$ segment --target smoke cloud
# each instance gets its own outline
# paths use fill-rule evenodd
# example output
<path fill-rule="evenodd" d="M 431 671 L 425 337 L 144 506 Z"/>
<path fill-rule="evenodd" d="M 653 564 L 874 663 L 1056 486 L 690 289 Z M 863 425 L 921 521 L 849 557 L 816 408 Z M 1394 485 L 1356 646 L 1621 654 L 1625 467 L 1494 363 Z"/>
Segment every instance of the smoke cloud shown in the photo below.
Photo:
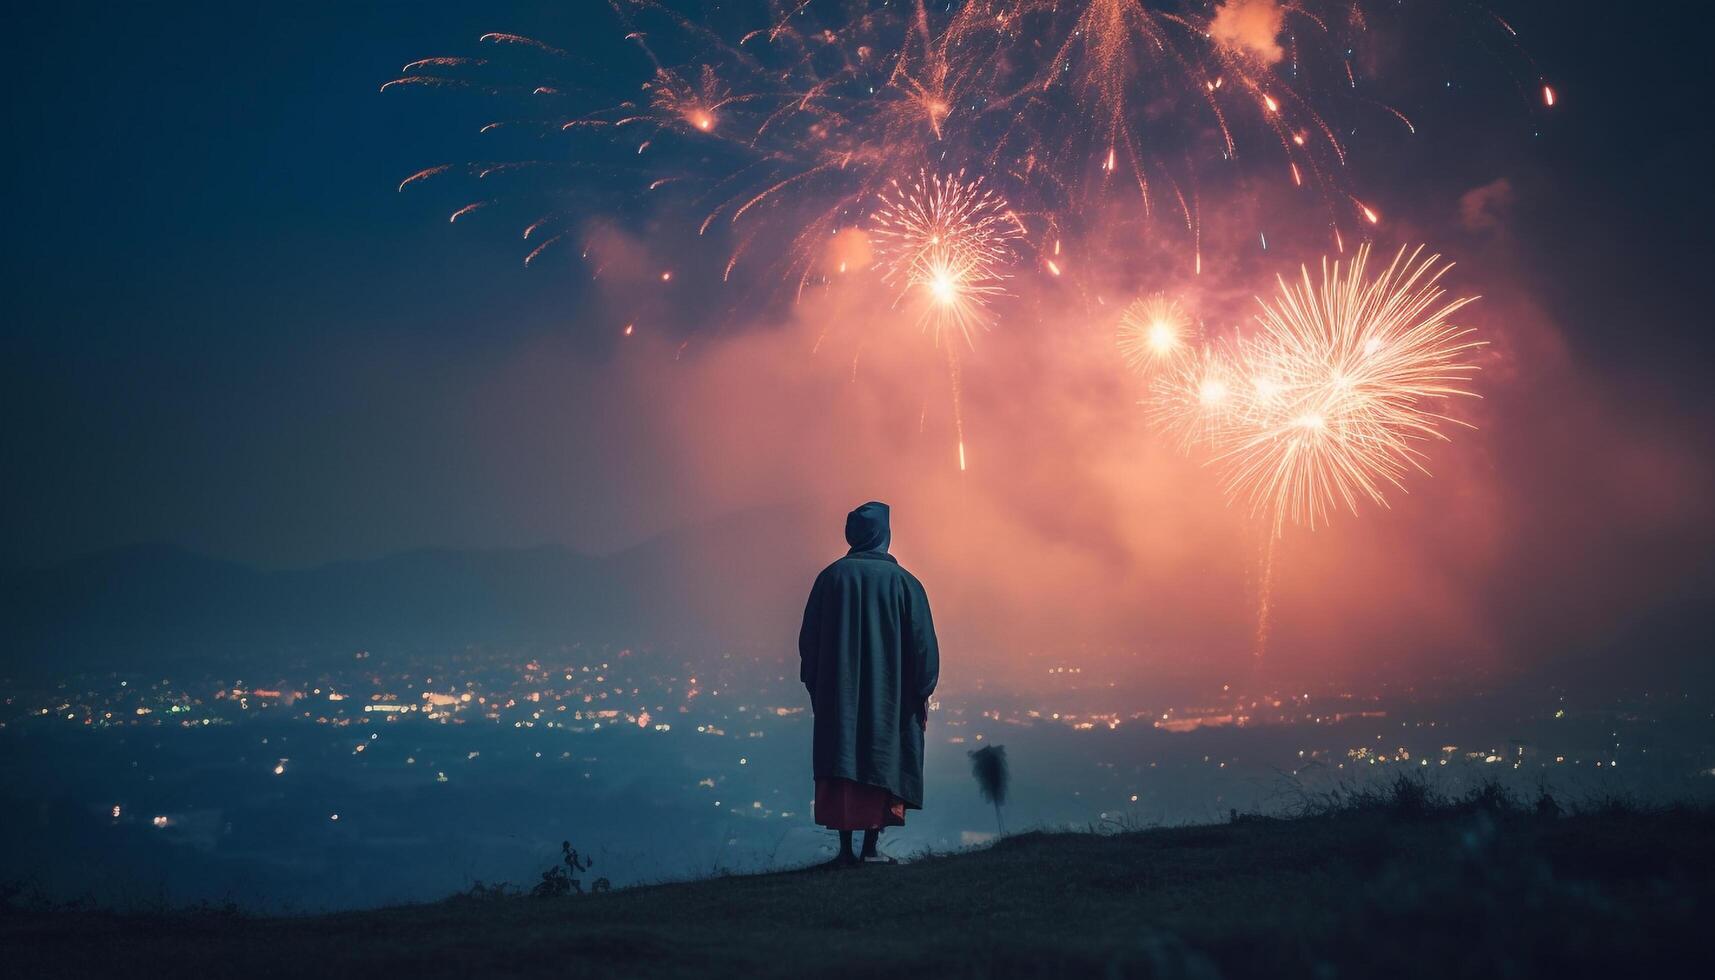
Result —
<path fill-rule="evenodd" d="M 1283 28 L 1285 11 L 1275 0 L 1226 0 L 1217 7 L 1209 28 L 1210 36 L 1217 42 L 1270 63 L 1278 63 L 1285 55 L 1278 41 Z"/>
<path fill-rule="evenodd" d="M 1459 223 L 1465 230 L 1475 232 L 1492 232 L 1502 228 L 1510 212 L 1514 198 L 1514 190 L 1511 181 L 1503 177 L 1467 191 L 1460 199 L 1458 209 Z"/>
<path fill-rule="evenodd" d="M 773 506 L 802 530 L 783 537 L 793 547 L 742 579 L 708 575 L 709 606 L 757 610 L 739 619 L 759 628 L 748 639 L 791 635 L 790 608 L 817 568 L 839 554 L 842 513 L 871 497 L 894 505 L 896 555 L 923 579 L 964 677 L 1018 678 L 1044 655 L 1124 667 L 1141 679 L 1167 672 L 1212 677 L 1436 676 L 1478 665 L 1507 670 L 1594 643 L 1695 567 L 1694 542 L 1712 537 L 1698 505 L 1715 481 L 1679 423 L 1649 410 L 1620 383 L 1580 370 L 1550 317 L 1508 283 L 1506 270 L 1461 265 L 1448 282 L 1458 291 L 1484 294 L 1467 319 L 1492 344 L 1478 383 L 1485 399 L 1452 405 L 1451 443 L 1432 446 L 1428 466 L 1382 508 L 1367 505 L 1316 531 L 1292 527 L 1271 544 L 1267 524 L 1226 499 L 1206 456 L 1181 454 L 1146 422 L 1144 382 L 1123 370 L 1112 333 L 1124 296 L 1070 296 L 1053 276 L 1020 276 L 1013 305 L 971 348 L 956 340 L 967 469 L 961 470 L 947 350 L 897 311 L 869 269 L 853 270 L 806 296 L 787 318 L 682 351 L 675 336 L 640 336 L 597 376 L 569 381 L 618 406 L 664 470 L 643 493 L 687 521 Z M 1216 329 L 1245 328 L 1241 311 L 1266 280 L 1208 277 L 1174 286 L 1183 303 Z M 1259 614 L 1268 601 L 1269 633 L 1259 644 Z M 1622 582 L 1604 570 L 1628 568 Z"/>

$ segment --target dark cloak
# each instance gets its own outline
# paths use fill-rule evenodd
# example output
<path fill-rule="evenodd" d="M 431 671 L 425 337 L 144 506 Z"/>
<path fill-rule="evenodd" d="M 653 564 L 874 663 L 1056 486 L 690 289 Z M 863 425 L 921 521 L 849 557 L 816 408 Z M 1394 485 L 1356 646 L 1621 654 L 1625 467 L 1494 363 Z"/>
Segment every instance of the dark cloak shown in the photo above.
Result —
<path fill-rule="evenodd" d="M 921 808 L 927 702 L 936 687 L 939 667 L 938 646 L 923 585 L 886 552 L 890 541 L 888 505 L 870 501 L 849 514 L 845 532 L 851 551 L 818 574 L 807 604 L 800 635 L 801 679 L 810 693 L 814 715 L 813 771 L 816 779 L 842 778 L 887 789 L 911 808 Z"/>

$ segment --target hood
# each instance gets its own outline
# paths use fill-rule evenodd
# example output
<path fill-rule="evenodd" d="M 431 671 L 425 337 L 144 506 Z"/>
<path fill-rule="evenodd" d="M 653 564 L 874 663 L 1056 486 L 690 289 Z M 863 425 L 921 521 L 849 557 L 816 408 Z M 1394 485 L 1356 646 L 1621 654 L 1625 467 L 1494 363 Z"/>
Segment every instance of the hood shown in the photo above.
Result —
<path fill-rule="evenodd" d="M 848 514 L 845 529 L 845 535 L 852 553 L 865 552 L 886 553 L 890 543 L 890 508 L 886 503 L 871 501 L 861 505 Z"/>

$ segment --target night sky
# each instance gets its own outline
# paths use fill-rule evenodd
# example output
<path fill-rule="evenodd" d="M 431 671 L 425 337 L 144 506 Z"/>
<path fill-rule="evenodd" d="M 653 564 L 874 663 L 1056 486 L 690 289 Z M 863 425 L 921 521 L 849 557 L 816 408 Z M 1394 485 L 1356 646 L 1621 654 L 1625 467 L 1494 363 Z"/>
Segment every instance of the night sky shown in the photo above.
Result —
<path fill-rule="evenodd" d="M 470 151 L 468 107 L 435 93 L 377 91 L 405 63 L 430 54 L 468 54 L 488 29 L 565 39 L 581 30 L 617 32 L 602 3 L 39 5 L 15 15 L 5 43 L 9 116 L 6 313 L 0 335 L 1 566 L 35 567 L 138 542 L 165 542 L 262 567 L 300 566 L 429 546 L 488 548 L 557 543 L 601 553 L 734 513 L 803 504 L 824 515 L 876 495 L 895 504 L 899 547 L 934 586 L 959 579 L 953 614 L 1040 600 L 1055 630 L 1078 622 L 1109 638 L 1151 621 L 1154 635 L 1244 646 L 1247 628 L 1209 632 L 1208 620 L 1246 618 L 1243 532 L 1219 499 L 1176 508 L 1174 499 L 1215 495 L 1205 474 L 1159 445 L 1124 453 L 1110 446 L 1148 441 L 1115 377 L 1096 401 L 1058 402 L 1043 384 L 1092 377 L 1081 353 L 1009 348 L 1021 328 L 997 327 L 967 368 L 974 467 L 961 484 L 938 428 L 912 439 L 913 425 L 937 408 L 884 364 L 853 382 L 848 360 L 810 352 L 819 317 L 838 316 L 839 304 L 716 318 L 745 300 L 666 293 L 644 335 L 622 339 L 623 314 L 571 259 L 523 267 L 516 227 L 473 219 L 449 226 L 442 196 L 397 193 L 403 176 Z M 1436 451 L 1435 477 L 1389 511 L 1366 510 L 1297 543 L 1277 601 L 1282 649 L 1358 662 L 1381 636 L 1436 649 L 1570 648 L 1706 592 L 1710 538 L 1709 235 L 1715 224 L 1706 32 L 1665 9 L 1532 2 L 1500 4 L 1559 97 L 1552 112 L 1501 84 L 1492 53 L 1385 39 L 1379 72 L 1419 127 L 1415 137 L 1359 135 L 1364 191 L 1384 212 L 1377 249 L 1428 239 L 1484 294 L 1475 323 L 1496 342 L 1474 433 Z M 1504 201 L 1460 215 L 1462 197 L 1503 179 Z M 1310 251 L 1244 258 L 1247 269 L 1293 269 Z M 838 545 L 833 528 L 796 560 L 813 568 Z M 1028 557 L 1031 577 L 988 571 Z M 1120 467 L 1145 466 L 1133 493 Z M 1026 360 L 1049 380 L 1013 373 Z"/>

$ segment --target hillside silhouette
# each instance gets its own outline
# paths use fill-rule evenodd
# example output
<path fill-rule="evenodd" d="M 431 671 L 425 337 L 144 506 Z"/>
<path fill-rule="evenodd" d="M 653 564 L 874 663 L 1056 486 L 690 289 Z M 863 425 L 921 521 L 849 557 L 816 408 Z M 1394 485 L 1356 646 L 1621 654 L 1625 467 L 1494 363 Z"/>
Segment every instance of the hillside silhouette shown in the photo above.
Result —
<path fill-rule="evenodd" d="M 855 977 L 899 974 L 966 977 L 1270 977 L 1627 976 L 1685 972 L 1704 956 L 1708 915 L 1715 897 L 1715 811 L 1687 806 L 1646 812 L 1617 803 L 1566 816 L 1550 800 L 1521 808 L 1490 792 L 1447 805 L 1403 784 L 1393 792 L 1333 812 L 1287 820 L 1237 816 L 1229 824 L 1115 833 L 1025 833 L 976 852 L 919 859 L 905 866 L 789 871 L 549 898 L 485 887 L 437 904 L 298 918 L 257 918 L 219 910 L 123 913 L 35 907 L 14 900 L 0 933 L 17 976 L 146 975 L 280 977 L 318 976 L 507 977 Z"/>

